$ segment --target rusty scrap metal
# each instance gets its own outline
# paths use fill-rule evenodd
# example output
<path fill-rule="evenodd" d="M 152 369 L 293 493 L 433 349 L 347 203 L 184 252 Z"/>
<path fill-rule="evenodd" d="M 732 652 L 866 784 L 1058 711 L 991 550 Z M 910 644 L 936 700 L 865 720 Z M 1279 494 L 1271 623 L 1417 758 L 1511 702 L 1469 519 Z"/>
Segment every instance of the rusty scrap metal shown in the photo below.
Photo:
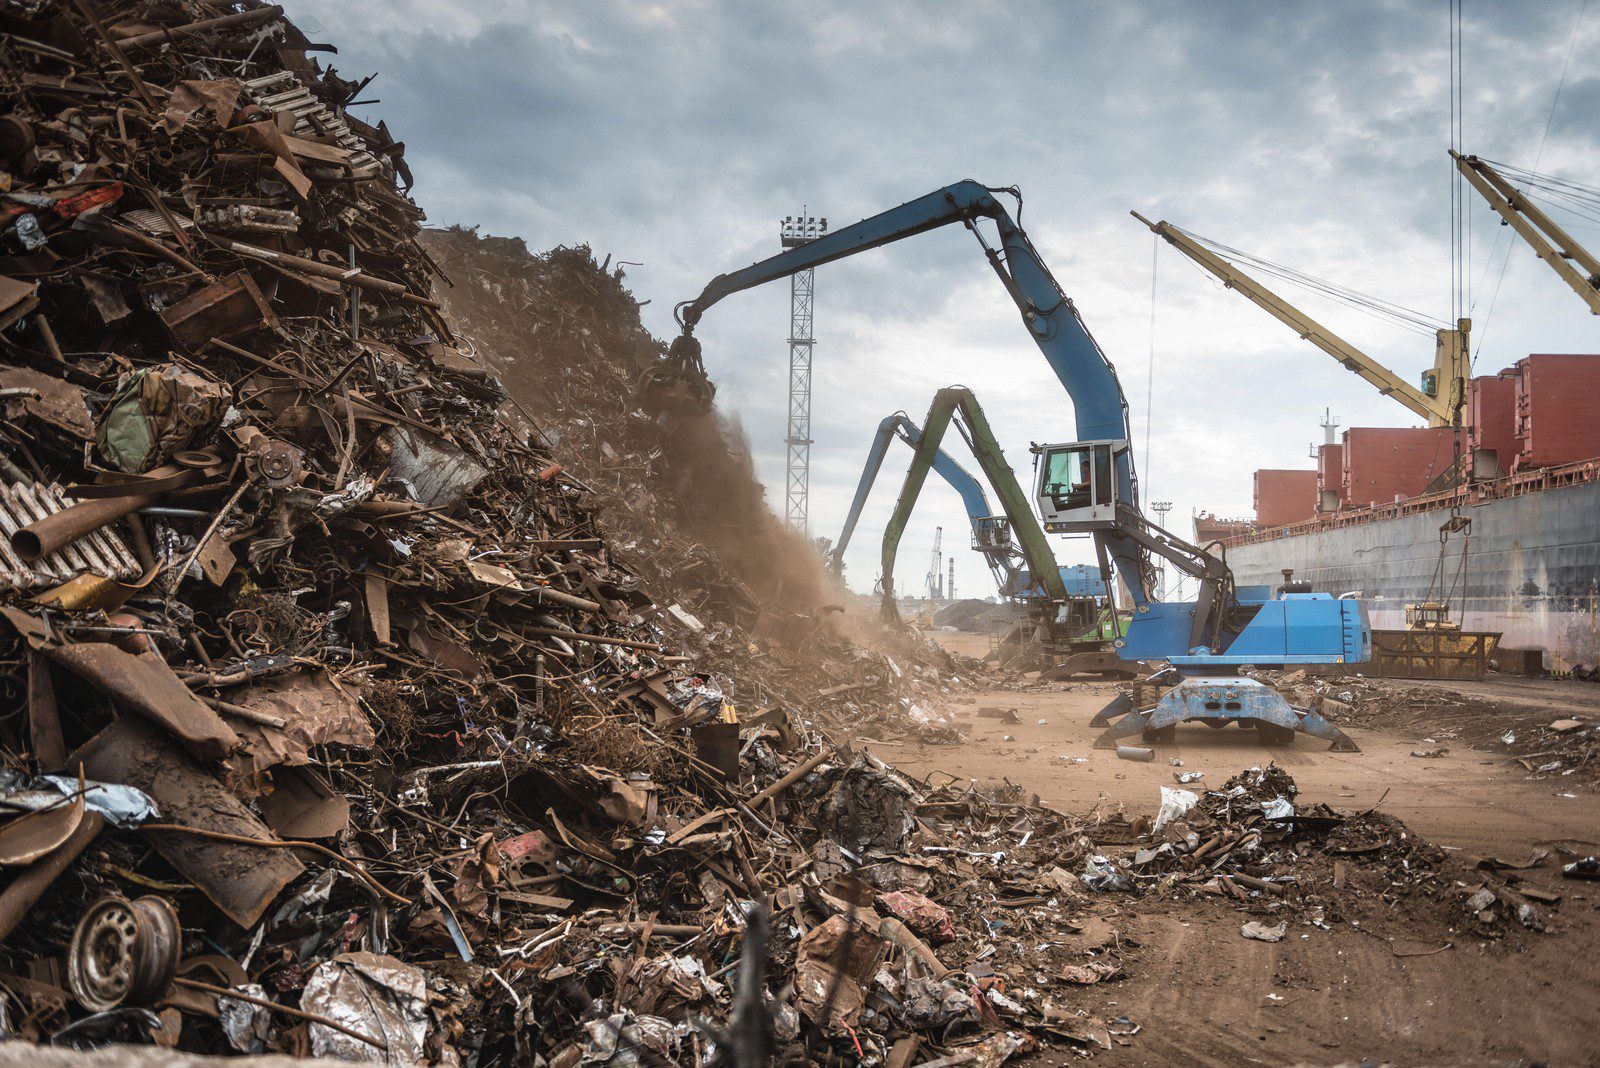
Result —
<path fill-rule="evenodd" d="M 0 693 L 0 746 L 33 766 L 145 792 L 160 812 L 141 828 L 111 826 L 96 811 L 25 817 L 0 808 L 0 846 L 16 874 L 0 895 L 0 939 L 20 963 L 73 957 L 63 932 L 82 930 L 77 1003 L 62 1004 L 44 1039 L 96 1010 L 139 1012 L 157 972 L 129 918 L 154 893 L 214 960 L 163 985 L 169 1036 L 187 1048 L 227 1049 L 227 1027 L 276 1052 L 340 1049 L 330 1034 L 442 1061 L 573 1064 L 624 1035 L 653 1064 L 693 1060 L 691 1018 L 728 1021 L 748 1051 L 769 1007 L 760 991 L 729 992 L 730 964 L 763 940 L 775 989 L 794 978 L 802 931 L 828 924 L 853 872 L 893 871 L 931 896 L 967 886 L 961 862 L 919 867 L 911 844 L 922 788 L 860 757 L 849 736 L 944 741 L 958 731 L 924 708 L 954 686 L 955 661 L 923 642 L 865 649 L 774 559 L 807 559 L 805 546 L 751 539 L 771 518 L 735 444 L 688 444 L 630 404 L 640 359 L 655 349 L 620 272 L 578 247 L 532 256 L 520 242 L 423 229 L 401 143 L 348 107 L 363 84 L 320 66 L 277 6 L 170 0 L 157 5 L 78 0 L 39 7 L 33 20 L 53 44 L 0 37 L 0 317 L 1 619 L 0 658 L 16 676 Z M 772 1049 L 884 1055 L 891 1032 L 942 1036 L 981 1024 L 975 1004 L 922 953 L 958 958 L 876 915 L 869 892 L 859 907 L 864 951 L 891 951 L 896 982 L 924 981 L 922 1015 L 883 1016 L 849 1034 L 787 1008 L 772 1020 Z M 1041 849 L 1081 852 L 1079 824 L 1030 808 Z M 985 930 L 970 913 L 953 921 L 974 954 Z M 627 1019 L 590 1018 L 601 1002 Z M 90 906 L 105 891 L 130 904 Z M 485 332 L 468 341 L 457 314 Z"/>
<path fill-rule="evenodd" d="M 126 581 L 140 574 L 140 565 L 108 520 L 90 527 L 85 534 L 64 540 L 47 526 L 40 536 L 41 521 L 82 506 L 68 503 L 58 485 L 16 483 L 0 486 L 0 529 L 6 536 L 0 544 L 0 561 L 5 565 L 0 575 L 4 585 L 17 590 L 61 583 L 86 572 Z M 14 539 L 25 529 L 32 531 L 22 539 L 26 554 L 14 548 Z M 81 512 L 72 523 L 88 525 Z"/>
<path fill-rule="evenodd" d="M 24 562 L 31 564 L 50 556 L 104 527 L 170 495 L 173 491 L 196 481 L 201 472 L 176 464 L 168 464 L 154 470 L 139 479 L 112 484 L 118 495 L 85 500 L 69 506 L 56 505 L 56 511 L 46 510 L 44 493 L 39 494 L 32 503 L 19 494 L 18 498 L 24 505 L 37 502 L 37 511 L 44 513 L 29 523 L 9 532 L 10 549 Z"/>
<path fill-rule="evenodd" d="M 92 904 L 76 925 L 68 952 L 68 984 L 79 1003 L 92 1012 L 102 1012 L 124 1004 L 151 1005 L 173 979 L 181 951 L 182 935 L 176 910 L 164 897 L 148 895 L 130 901 L 113 895 Z"/>

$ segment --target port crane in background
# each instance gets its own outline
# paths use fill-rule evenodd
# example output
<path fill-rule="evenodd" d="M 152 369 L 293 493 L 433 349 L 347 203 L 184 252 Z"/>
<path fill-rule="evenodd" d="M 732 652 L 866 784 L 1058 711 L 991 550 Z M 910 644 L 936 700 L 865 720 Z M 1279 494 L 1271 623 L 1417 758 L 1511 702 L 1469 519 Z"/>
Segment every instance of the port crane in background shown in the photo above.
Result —
<path fill-rule="evenodd" d="M 1038 667 L 1054 679 L 1087 672 L 1132 676 L 1131 666 L 1108 645 L 1118 637 L 1116 616 L 1104 578 L 1097 569 L 1060 567 L 1027 496 L 1010 467 L 977 398 L 966 387 L 954 386 L 939 390 L 931 404 L 893 512 L 885 528 L 881 555 L 883 616 L 892 623 L 899 620 L 892 579 L 899 543 L 929 473 L 942 453 L 941 440 L 955 424 L 1002 505 L 1002 515 L 971 515 L 975 546 L 981 543 L 997 556 L 997 546 L 1006 545 L 1004 596 L 1030 608 L 1030 619 L 1007 636 L 1001 646 L 1014 659 L 1038 652 Z"/>
<path fill-rule="evenodd" d="M 1437 328 L 1434 367 L 1422 373 L 1420 385 L 1415 386 L 1320 323 L 1213 250 L 1205 240 L 1166 221 L 1153 222 L 1134 210 L 1133 216 L 1227 286 L 1246 297 L 1327 354 L 1434 427 L 1461 427 L 1471 368 L 1469 341 L 1471 320 L 1463 317 L 1452 327 Z"/>
<path fill-rule="evenodd" d="M 1095 744 L 1113 747 L 1120 738 L 1143 733 L 1161 736 L 1179 721 L 1238 722 L 1278 737 L 1300 730 L 1328 740 L 1338 749 L 1356 749 L 1348 737 L 1314 711 L 1294 708 L 1280 693 L 1239 672 L 1247 666 L 1363 662 L 1370 656 L 1371 633 L 1362 603 L 1313 593 L 1283 592 L 1275 598 L 1267 587 L 1237 588 L 1225 561 L 1154 525 L 1139 508 L 1125 397 L 1114 368 L 1000 196 L 1012 197 L 1021 211 L 1022 195 L 1016 188 L 991 188 L 967 179 L 712 280 L 698 296 L 675 309 L 682 331 L 670 346 L 658 380 L 687 386 L 692 396 L 709 389 L 694 331 L 707 310 L 731 294 L 945 226 L 959 223 L 973 234 L 1031 336 L 1072 400 L 1077 441 L 1036 447 L 1036 495 L 1047 530 L 1092 535 L 1104 577 L 1114 568 L 1131 595 L 1131 619 L 1117 649 L 1122 660 L 1166 660 L 1172 667 L 1138 690 L 1154 699 L 1138 706 L 1124 695 L 1101 712 L 1102 721 L 1116 720 Z M 1196 579 L 1196 601 L 1155 601 L 1153 556 L 1161 556 Z"/>
<path fill-rule="evenodd" d="M 1558 199 L 1586 201 L 1588 210 L 1592 212 L 1595 199 L 1600 199 L 1600 191 L 1533 172 L 1491 163 L 1476 156 L 1465 156 L 1451 149 L 1450 154 L 1458 170 L 1498 215 L 1528 243 L 1539 259 L 1543 260 L 1587 304 L 1592 314 L 1600 314 L 1600 261 L 1558 224 L 1503 172 L 1531 185 L 1543 185 Z"/>
<path fill-rule="evenodd" d="M 933 601 L 943 600 L 943 581 L 942 526 L 936 526 L 931 556 L 930 569 L 926 577 L 926 585 L 928 598 Z"/>

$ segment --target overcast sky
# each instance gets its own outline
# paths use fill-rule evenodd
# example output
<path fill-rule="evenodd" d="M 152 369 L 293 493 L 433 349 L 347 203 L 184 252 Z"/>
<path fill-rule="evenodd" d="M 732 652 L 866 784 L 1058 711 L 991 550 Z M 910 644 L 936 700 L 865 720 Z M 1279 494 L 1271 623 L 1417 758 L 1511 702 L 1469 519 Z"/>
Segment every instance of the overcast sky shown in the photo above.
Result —
<path fill-rule="evenodd" d="M 1248 516 L 1255 467 L 1306 467 L 1325 407 L 1344 425 L 1416 425 L 1418 420 L 1205 274 L 1127 215 L 1130 208 L 1436 317 L 1451 314 L 1447 1 L 1202 3 L 683 2 L 662 4 L 523 0 L 281 0 L 307 34 L 340 47 L 330 61 L 346 76 L 378 72 L 364 117 L 385 119 L 406 146 L 419 200 L 434 225 L 459 223 L 525 238 L 532 249 L 583 243 L 625 262 L 650 329 L 670 338 L 672 305 L 695 296 L 709 278 L 778 251 L 778 220 L 805 207 L 838 227 L 965 177 L 1024 190 L 1024 225 L 1114 364 L 1128 393 L 1146 498 L 1174 501 L 1170 527 L 1187 536 L 1194 509 Z M 919 422 L 937 388 L 959 382 L 976 390 L 1023 482 L 1031 476 L 1028 442 L 1072 439 L 1072 408 L 968 234 L 956 226 L 828 266 L 817 273 L 812 533 L 837 535 L 875 425 L 901 408 Z M 1500 4 L 1465 0 L 1463 150 L 1587 183 L 1600 183 L 1600 10 L 1578 23 L 1581 0 Z M 1594 351 L 1596 323 L 1581 301 L 1470 193 L 1476 371 L 1493 373 L 1529 352 Z M 789 292 L 782 282 L 723 301 L 698 328 L 723 407 L 743 421 L 774 507 L 782 511 Z M 991 593 L 956 493 L 932 479 L 900 550 L 898 588 L 919 587 L 936 524 L 957 549 L 957 585 L 966 596 Z M 1304 308 L 1412 381 L 1432 360 L 1433 340 L 1315 298 Z M 909 453 L 900 449 L 886 468 L 847 557 L 853 587 L 867 590 L 878 573 L 878 544 Z M 1063 563 L 1090 560 L 1085 543 L 1057 540 Z"/>

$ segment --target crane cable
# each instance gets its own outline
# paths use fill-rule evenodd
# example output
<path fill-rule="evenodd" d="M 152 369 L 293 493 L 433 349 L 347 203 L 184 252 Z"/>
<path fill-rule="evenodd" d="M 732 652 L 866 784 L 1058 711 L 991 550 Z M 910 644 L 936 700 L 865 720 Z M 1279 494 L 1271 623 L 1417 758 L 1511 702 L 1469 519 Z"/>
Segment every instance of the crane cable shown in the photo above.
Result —
<path fill-rule="evenodd" d="M 1470 243 L 1468 229 L 1470 218 L 1467 208 L 1467 190 L 1465 178 L 1451 156 L 1451 288 L 1450 299 L 1452 323 L 1466 316 L 1466 310 L 1470 305 L 1467 289 L 1470 279 Z M 1453 153 L 1459 154 L 1464 140 L 1464 61 L 1462 43 L 1462 0 L 1450 0 L 1449 15 L 1450 114 L 1450 146 Z"/>
<path fill-rule="evenodd" d="M 1497 161 L 1485 160 L 1518 186 L 1524 195 L 1594 222 L 1600 222 L 1600 187 L 1591 186 Z"/>
<path fill-rule="evenodd" d="M 1346 305 L 1412 332 L 1431 337 L 1439 328 L 1447 328 L 1449 324 L 1425 313 L 1297 270 L 1182 228 L 1172 227 L 1233 263 L 1246 265 L 1258 271 L 1329 299 Z"/>
<path fill-rule="evenodd" d="M 1152 469 L 1151 452 L 1151 436 L 1156 335 L 1157 281 L 1158 258 L 1161 241 L 1158 235 L 1152 235 L 1151 301 L 1149 331 L 1149 351 L 1147 367 L 1147 379 L 1145 425 L 1144 473 L 1146 481 L 1146 499 L 1153 500 L 1153 491 L 1149 484 Z"/>
<path fill-rule="evenodd" d="M 1539 147 L 1536 152 L 1531 173 L 1536 173 L 1544 151 L 1567 76 L 1589 2 L 1589 0 L 1581 0 L 1580 8 L 1575 21 L 1566 58 L 1547 117 Z M 1488 324 L 1493 314 L 1498 296 L 1515 243 L 1514 238 L 1508 245 L 1502 260 L 1488 310 L 1476 332 L 1477 344 L 1472 358 L 1475 363 L 1477 354 L 1481 352 Z M 1490 254 L 1491 263 L 1500 240 L 1505 234 L 1497 232 L 1496 243 Z"/>

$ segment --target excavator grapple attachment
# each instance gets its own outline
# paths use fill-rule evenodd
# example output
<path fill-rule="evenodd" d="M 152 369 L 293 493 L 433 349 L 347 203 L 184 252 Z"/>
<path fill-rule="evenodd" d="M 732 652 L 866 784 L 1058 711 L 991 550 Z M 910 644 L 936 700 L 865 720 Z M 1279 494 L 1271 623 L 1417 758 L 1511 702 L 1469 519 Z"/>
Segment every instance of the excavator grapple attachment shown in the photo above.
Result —
<path fill-rule="evenodd" d="M 665 357 L 648 366 L 639 377 L 637 387 L 641 405 L 650 414 L 703 414 L 710 411 L 717 390 L 705 372 L 699 340 L 686 331 L 672 342 Z"/>
<path fill-rule="evenodd" d="M 640 376 L 638 382 L 639 404 L 648 414 L 698 415 L 710 412 L 715 396 L 715 386 L 706 378 L 663 361 L 646 369 Z"/>

